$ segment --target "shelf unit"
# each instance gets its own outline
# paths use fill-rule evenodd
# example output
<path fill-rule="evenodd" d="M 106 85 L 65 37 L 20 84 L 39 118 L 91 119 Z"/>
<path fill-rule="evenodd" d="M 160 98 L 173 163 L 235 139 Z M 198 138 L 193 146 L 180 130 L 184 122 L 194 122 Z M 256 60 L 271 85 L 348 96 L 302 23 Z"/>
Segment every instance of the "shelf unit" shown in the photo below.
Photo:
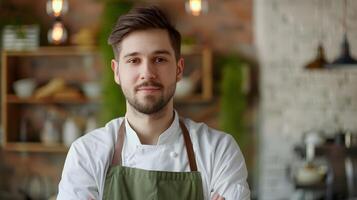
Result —
<path fill-rule="evenodd" d="M 29 112 L 34 108 L 43 107 L 44 110 L 46 106 L 83 107 L 94 104 L 99 105 L 99 99 L 91 99 L 82 94 L 80 97 L 72 98 L 38 98 L 32 97 L 21 98 L 16 95 L 13 88 L 13 83 L 17 80 L 25 78 L 32 78 L 38 82 L 44 84 L 53 78 L 59 77 L 65 79 L 66 83 L 70 81 L 79 85 L 84 82 L 89 81 L 99 81 L 92 79 L 97 79 L 100 72 L 101 63 L 99 57 L 99 53 L 95 47 L 82 48 L 76 47 L 42 47 L 34 51 L 3 51 L 1 57 L 2 61 L 1 86 L 1 107 L 1 120 L 3 128 L 2 143 L 3 149 L 10 151 L 27 152 L 35 152 L 58 153 L 65 152 L 69 149 L 60 142 L 49 145 L 44 144 L 39 141 L 41 129 L 32 130 L 32 134 L 38 138 L 27 141 L 20 140 L 20 125 L 24 112 Z M 91 76 L 88 69 L 94 70 Z"/>
<path fill-rule="evenodd" d="M 200 78 L 197 84 L 198 85 L 194 85 L 195 89 L 192 93 L 186 96 L 180 97 L 175 97 L 175 102 L 182 104 L 197 103 L 203 103 L 211 101 L 213 97 L 212 76 L 212 51 L 209 47 L 192 45 L 193 46 L 189 46 L 183 45 L 181 50 L 185 65 L 183 78 L 188 77 L 192 71 L 198 70 Z"/>
<path fill-rule="evenodd" d="M 43 98 L 35 98 L 31 97 L 27 98 L 20 98 L 17 96 L 13 94 L 8 94 L 7 97 L 7 103 L 10 104 L 78 104 L 95 103 L 99 103 L 100 100 L 98 99 L 91 99 L 83 97 L 75 98 L 65 98 L 61 99 Z"/>
<path fill-rule="evenodd" d="M 12 142 L 6 144 L 5 149 L 9 151 L 28 152 L 39 152 L 58 153 L 66 153 L 68 150 L 68 148 L 62 144 L 58 143 L 60 144 L 45 145 L 41 143 L 31 142 L 24 143 L 22 142 Z"/>

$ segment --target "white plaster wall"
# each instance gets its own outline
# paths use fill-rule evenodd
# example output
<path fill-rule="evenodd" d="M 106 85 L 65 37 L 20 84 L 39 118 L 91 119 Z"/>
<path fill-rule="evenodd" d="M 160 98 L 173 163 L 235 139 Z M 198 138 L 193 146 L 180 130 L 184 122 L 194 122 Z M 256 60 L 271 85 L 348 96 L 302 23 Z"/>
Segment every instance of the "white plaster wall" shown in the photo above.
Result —
<path fill-rule="evenodd" d="M 294 191 L 293 185 L 286 175 L 286 167 L 297 160 L 293 153 L 293 146 L 300 141 L 304 132 L 311 130 L 320 130 L 330 134 L 339 129 L 348 129 L 357 132 L 357 67 L 345 69 L 309 71 L 304 70 L 304 65 L 316 57 L 317 47 L 320 40 L 323 44 L 329 61 L 334 60 L 339 54 L 344 31 L 343 30 L 342 21 L 344 13 L 342 0 L 255 0 L 254 7 L 255 38 L 261 70 L 260 90 L 261 94 L 261 112 L 259 173 L 259 199 L 270 200 L 289 199 Z M 347 22 L 348 26 L 348 36 L 351 47 L 352 55 L 357 59 L 357 0 L 348 0 Z"/>

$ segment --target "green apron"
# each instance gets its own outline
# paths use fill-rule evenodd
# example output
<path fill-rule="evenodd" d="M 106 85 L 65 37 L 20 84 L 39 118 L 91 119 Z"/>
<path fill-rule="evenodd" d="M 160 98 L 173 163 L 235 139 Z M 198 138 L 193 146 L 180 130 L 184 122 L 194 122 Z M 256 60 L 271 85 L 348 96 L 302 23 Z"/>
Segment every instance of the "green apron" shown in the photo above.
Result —
<path fill-rule="evenodd" d="M 184 137 L 186 149 L 190 166 L 191 172 L 179 172 L 157 171 L 152 171 L 140 169 L 121 166 L 121 155 L 125 133 L 125 121 L 122 122 L 118 133 L 118 139 L 115 146 L 115 150 L 111 166 L 109 167 L 105 182 L 103 197 L 104 200 L 110 199 L 111 200 L 193 200 L 204 200 L 203 196 L 202 181 L 200 173 L 198 172 L 194 153 L 191 140 L 187 129 L 183 122 L 180 119 L 180 125 Z"/>

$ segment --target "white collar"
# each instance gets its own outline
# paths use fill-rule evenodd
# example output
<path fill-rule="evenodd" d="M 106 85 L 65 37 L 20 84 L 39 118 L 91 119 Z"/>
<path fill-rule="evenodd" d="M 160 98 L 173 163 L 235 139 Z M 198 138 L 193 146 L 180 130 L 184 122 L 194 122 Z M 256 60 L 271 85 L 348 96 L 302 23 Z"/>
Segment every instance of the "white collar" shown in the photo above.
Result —
<path fill-rule="evenodd" d="M 179 133 L 180 135 L 181 131 L 179 123 L 179 118 L 178 114 L 175 110 L 174 113 L 174 119 L 172 123 L 168 129 L 161 133 L 158 139 L 157 145 L 164 145 L 171 144 L 176 141 L 178 141 Z M 142 145 L 136 132 L 133 130 L 128 121 L 126 117 L 125 120 L 126 133 L 125 138 L 126 136 L 125 142 L 129 147 L 130 149 L 133 148 L 135 149 L 138 146 L 156 146 L 154 145 Z"/>

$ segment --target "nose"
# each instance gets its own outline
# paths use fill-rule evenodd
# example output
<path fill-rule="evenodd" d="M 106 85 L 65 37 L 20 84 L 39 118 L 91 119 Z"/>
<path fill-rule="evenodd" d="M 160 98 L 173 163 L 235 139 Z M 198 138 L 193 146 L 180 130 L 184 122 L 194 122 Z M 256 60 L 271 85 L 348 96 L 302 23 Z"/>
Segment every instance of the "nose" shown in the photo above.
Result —
<path fill-rule="evenodd" d="M 142 63 L 140 77 L 141 80 L 149 80 L 156 79 L 156 73 L 155 66 L 147 60 L 146 61 Z"/>

